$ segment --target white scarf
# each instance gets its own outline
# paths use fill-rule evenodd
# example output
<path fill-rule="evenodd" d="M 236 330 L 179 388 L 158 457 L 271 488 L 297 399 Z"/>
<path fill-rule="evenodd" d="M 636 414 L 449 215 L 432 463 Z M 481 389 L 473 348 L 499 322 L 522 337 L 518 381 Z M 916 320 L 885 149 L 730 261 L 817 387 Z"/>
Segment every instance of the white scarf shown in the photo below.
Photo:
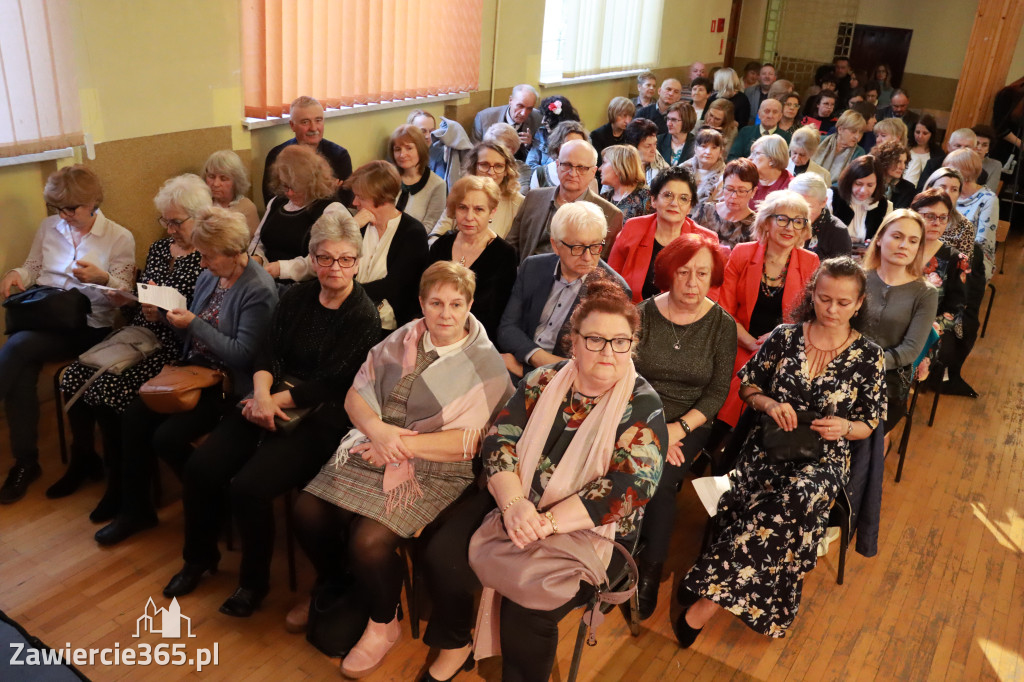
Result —
<path fill-rule="evenodd" d="M 398 225 L 401 219 L 400 215 L 388 222 L 384 234 L 380 236 L 375 226 L 369 225 L 364 234 L 360 255 L 360 266 L 355 280 L 361 284 L 373 282 L 383 279 L 387 276 L 387 256 Z M 393 308 L 385 298 L 378 306 L 378 311 L 383 329 L 392 330 L 398 328 Z"/>

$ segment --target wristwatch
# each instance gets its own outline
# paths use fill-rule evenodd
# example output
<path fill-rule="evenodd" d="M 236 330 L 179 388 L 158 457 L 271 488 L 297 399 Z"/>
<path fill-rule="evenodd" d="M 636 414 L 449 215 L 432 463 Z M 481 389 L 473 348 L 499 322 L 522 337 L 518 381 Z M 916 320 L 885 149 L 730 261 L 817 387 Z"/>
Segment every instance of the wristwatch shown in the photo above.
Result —
<path fill-rule="evenodd" d="M 687 422 L 682 418 L 676 421 L 680 425 L 684 432 L 685 436 L 689 436 L 691 433 L 691 429 Z"/>

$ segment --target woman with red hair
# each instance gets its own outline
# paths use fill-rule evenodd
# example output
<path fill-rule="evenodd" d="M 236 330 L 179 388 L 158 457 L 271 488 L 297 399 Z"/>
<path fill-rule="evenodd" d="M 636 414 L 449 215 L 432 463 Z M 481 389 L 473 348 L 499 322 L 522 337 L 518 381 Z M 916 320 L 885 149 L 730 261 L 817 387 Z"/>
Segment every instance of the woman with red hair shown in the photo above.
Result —
<path fill-rule="evenodd" d="M 677 238 L 658 254 L 655 264 L 655 280 L 662 293 L 638 305 L 641 317 L 640 338 L 635 365 L 661 398 L 668 430 L 668 454 L 658 489 L 648 505 L 642 532 L 646 545 L 640 564 L 640 579 L 638 591 L 640 618 L 650 617 L 656 607 L 659 583 L 675 519 L 675 498 L 687 470 L 708 441 L 712 422 L 725 400 L 729 388 L 736 347 L 736 325 L 732 317 L 708 296 L 709 289 L 722 285 L 726 259 L 716 242 L 702 235 L 689 234 Z"/>

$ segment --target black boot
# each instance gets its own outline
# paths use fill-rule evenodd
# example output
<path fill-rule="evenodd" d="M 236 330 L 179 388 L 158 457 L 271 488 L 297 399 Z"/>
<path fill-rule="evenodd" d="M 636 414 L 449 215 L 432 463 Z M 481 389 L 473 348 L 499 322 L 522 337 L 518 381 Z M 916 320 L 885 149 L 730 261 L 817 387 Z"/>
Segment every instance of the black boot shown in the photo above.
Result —
<path fill-rule="evenodd" d="M 66 497 L 76 492 L 83 482 L 87 480 L 101 480 L 104 472 L 103 462 L 93 451 L 86 454 L 72 454 L 68 469 L 62 477 L 47 489 L 45 493 L 48 498 L 55 499 Z"/>
<path fill-rule="evenodd" d="M 639 575 L 637 594 L 640 620 L 644 620 L 650 617 L 656 609 L 659 589 L 663 566 L 663 562 L 652 562 L 640 561 L 638 565 Z"/>

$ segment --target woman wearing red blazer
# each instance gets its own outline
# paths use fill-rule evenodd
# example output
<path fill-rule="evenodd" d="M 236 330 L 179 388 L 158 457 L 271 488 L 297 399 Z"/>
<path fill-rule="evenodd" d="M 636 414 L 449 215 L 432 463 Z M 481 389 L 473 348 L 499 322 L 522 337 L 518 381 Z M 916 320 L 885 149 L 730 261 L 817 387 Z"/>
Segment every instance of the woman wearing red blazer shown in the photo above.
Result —
<path fill-rule="evenodd" d="M 688 217 L 697 189 L 697 184 L 688 170 L 679 166 L 666 169 L 657 175 L 651 185 L 652 206 L 656 212 L 650 215 L 632 218 L 626 222 L 616 239 L 608 258 L 608 264 L 625 279 L 632 292 L 634 304 L 662 292 L 654 283 L 654 262 L 657 255 L 664 247 L 683 234 L 698 234 L 708 237 L 717 245 L 719 241 L 717 234 L 697 224 Z"/>
<path fill-rule="evenodd" d="M 760 205 L 752 231 L 757 241 L 739 244 L 732 251 L 727 264 L 718 302 L 736 320 L 738 347 L 729 394 L 718 416 L 720 420 L 734 427 L 744 405 L 738 396 L 739 381 L 735 374 L 753 355 L 778 324 L 792 322 L 791 313 L 800 300 L 806 284 L 818 267 L 818 255 L 797 246 L 806 242 L 809 226 L 809 207 L 803 197 L 788 189 L 771 193 Z"/>

